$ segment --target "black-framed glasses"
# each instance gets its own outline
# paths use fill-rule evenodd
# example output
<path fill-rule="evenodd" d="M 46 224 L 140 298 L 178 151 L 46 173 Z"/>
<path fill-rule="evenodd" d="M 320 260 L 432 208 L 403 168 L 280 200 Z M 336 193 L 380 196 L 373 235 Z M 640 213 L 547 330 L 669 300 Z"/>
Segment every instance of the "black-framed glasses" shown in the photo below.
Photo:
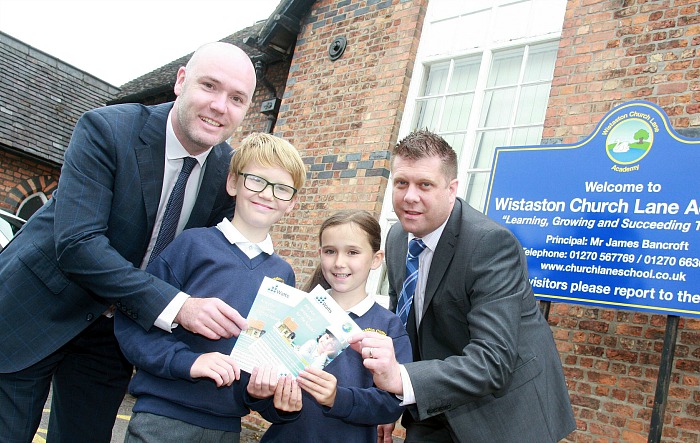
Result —
<path fill-rule="evenodd" d="M 263 178 L 253 174 L 239 172 L 244 178 L 244 186 L 250 191 L 259 193 L 264 191 L 268 186 L 272 186 L 272 192 L 274 197 L 280 200 L 286 201 L 290 201 L 297 192 L 297 188 L 283 184 L 270 182 Z"/>

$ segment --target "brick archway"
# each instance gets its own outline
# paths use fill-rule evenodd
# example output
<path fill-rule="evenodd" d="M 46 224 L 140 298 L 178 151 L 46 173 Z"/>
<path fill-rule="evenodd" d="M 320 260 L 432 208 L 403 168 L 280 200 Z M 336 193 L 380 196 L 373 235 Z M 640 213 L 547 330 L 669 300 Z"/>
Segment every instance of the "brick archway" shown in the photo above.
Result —
<path fill-rule="evenodd" d="M 49 175 L 43 175 L 26 179 L 19 182 L 12 188 L 8 192 L 3 203 L 14 211 L 18 209 L 21 203 L 28 197 L 39 192 L 43 192 L 49 199 L 58 185 L 58 180 L 56 177 Z"/>

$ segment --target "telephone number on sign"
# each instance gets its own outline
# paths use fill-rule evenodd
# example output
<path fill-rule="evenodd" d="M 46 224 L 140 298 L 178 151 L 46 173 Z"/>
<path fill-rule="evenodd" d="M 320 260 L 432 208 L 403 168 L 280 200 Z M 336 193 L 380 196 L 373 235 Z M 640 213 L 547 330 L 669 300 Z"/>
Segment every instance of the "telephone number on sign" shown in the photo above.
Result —
<path fill-rule="evenodd" d="M 621 253 L 603 252 L 580 250 L 569 251 L 569 258 L 578 260 L 591 261 L 611 262 L 630 263 L 635 263 L 636 254 L 626 253 Z"/>
<path fill-rule="evenodd" d="M 645 264 L 661 266 L 675 266 L 696 268 L 700 268 L 700 259 L 693 257 L 681 257 L 679 258 L 671 256 L 663 256 L 643 255 L 638 262 L 642 262 Z"/>

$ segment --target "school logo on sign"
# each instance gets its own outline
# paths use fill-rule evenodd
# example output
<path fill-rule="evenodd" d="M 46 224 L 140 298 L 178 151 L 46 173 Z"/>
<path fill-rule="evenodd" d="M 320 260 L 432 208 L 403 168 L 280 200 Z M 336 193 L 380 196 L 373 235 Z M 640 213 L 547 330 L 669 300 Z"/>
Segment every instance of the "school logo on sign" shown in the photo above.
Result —
<path fill-rule="evenodd" d="M 646 156 L 652 146 L 654 137 L 652 128 L 647 122 L 639 118 L 629 118 L 616 124 L 608 134 L 606 141 L 606 151 L 608 156 L 613 162 L 623 165 L 628 165 L 636 163 Z"/>
<path fill-rule="evenodd" d="M 656 116 L 643 111 L 644 107 L 619 113 L 606 125 L 605 118 L 601 125 L 605 125 L 602 130 L 602 135 L 606 137 L 605 146 L 606 154 L 615 164 L 611 169 L 616 172 L 630 172 L 639 170 L 640 166 L 638 162 L 648 154 L 654 142 L 654 134 L 659 132 L 659 126 L 656 120 Z M 612 113 L 608 115 L 608 119 L 612 118 Z"/>

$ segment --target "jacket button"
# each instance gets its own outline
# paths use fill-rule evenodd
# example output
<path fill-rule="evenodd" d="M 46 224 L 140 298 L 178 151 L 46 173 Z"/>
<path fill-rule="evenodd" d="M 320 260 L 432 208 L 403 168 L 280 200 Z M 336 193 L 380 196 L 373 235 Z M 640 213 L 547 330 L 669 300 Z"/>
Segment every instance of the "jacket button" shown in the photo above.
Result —
<path fill-rule="evenodd" d="M 92 313 L 88 313 L 86 316 L 86 321 L 92 321 L 94 319 L 94 315 Z"/>

